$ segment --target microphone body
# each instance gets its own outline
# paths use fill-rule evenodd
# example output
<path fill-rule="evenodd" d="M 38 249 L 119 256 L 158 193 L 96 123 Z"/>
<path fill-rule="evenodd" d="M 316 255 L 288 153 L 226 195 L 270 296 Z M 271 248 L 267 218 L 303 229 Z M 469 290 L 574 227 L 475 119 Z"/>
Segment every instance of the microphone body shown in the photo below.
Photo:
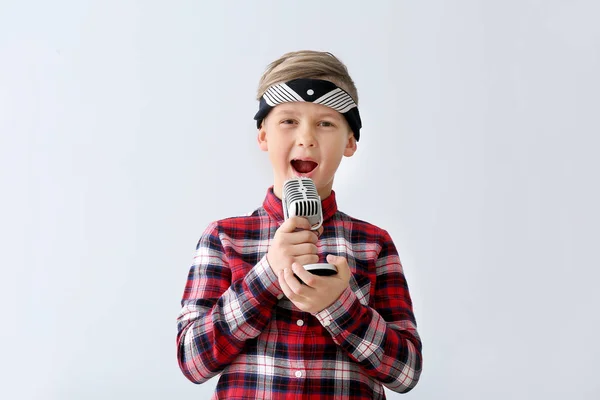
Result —
<path fill-rule="evenodd" d="M 297 177 L 284 182 L 282 190 L 282 200 L 284 216 L 285 220 L 294 216 L 299 216 L 307 219 L 311 225 L 311 230 L 317 230 L 322 226 L 323 218 L 321 200 L 314 183 L 311 178 L 303 177 Z M 327 263 L 315 263 L 309 264 L 303 266 L 306 270 L 316 275 L 325 276 L 336 275 L 337 269 L 334 265 Z"/>

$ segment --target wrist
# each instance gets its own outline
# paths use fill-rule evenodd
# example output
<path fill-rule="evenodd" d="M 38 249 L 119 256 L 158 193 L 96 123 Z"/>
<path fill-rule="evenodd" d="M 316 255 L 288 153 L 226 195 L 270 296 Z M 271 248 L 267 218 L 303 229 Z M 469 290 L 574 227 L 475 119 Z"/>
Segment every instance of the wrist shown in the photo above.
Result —
<path fill-rule="evenodd" d="M 275 297 L 279 299 L 283 292 L 281 289 L 278 278 L 276 273 L 273 269 L 270 263 L 267 255 L 264 255 L 254 268 L 258 278 L 259 283 L 265 288 L 268 293 Z M 257 278 L 251 278 L 249 284 L 250 285 L 255 285 L 252 281 Z"/>

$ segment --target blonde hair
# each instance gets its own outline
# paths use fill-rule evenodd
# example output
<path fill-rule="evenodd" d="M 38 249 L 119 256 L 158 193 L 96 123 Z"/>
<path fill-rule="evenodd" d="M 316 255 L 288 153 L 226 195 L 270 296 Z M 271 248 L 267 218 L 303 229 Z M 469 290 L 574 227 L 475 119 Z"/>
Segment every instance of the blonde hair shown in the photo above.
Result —
<path fill-rule="evenodd" d="M 348 72 L 347 68 L 339 59 L 329 52 L 321 52 L 309 50 L 301 50 L 303 51 L 290 52 L 285 54 L 278 59 L 269 64 L 266 70 L 261 77 L 257 93 L 257 100 L 259 100 L 268 88 L 274 84 L 285 82 L 295 79 L 320 79 L 330 81 L 347 92 L 353 99 L 356 104 L 358 104 L 358 93 L 355 85 Z"/>

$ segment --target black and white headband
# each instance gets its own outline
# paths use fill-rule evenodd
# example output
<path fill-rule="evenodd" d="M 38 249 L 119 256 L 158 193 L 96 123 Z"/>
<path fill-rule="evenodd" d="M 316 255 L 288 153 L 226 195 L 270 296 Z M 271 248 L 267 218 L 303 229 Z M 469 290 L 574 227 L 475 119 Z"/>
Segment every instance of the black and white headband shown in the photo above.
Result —
<path fill-rule="evenodd" d="M 259 129 L 263 120 L 273 108 L 279 104 L 289 102 L 311 102 L 315 104 L 320 104 L 331 108 L 342 114 L 345 118 L 354 134 L 356 141 L 359 141 L 360 131 L 362 125 L 360 116 L 357 105 L 348 93 L 330 81 L 314 79 L 297 79 L 286 82 L 273 85 L 268 88 L 260 99 L 259 105 L 259 109 L 254 118 L 257 122 L 257 126 Z"/>

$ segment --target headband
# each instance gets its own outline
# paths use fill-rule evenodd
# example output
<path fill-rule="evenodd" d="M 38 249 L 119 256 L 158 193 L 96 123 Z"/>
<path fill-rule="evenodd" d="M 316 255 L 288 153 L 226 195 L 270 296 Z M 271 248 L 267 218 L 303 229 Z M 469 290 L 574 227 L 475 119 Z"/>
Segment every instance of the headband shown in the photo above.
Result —
<path fill-rule="evenodd" d="M 268 88 L 260 99 L 259 105 L 259 109 L 254 118 L 257 122 L 257 128 L 260 128 L 262 121 L 274 107 L 281 103 L 292 102 L 311 102 L 315 104 L 320 104 L 331 108 L 337 111 L 343 115 L 348 123 L 357 141 L 359 140 L 360 132 L 362 125 L 357 105 L 348 93 L 330 81 L 314 79 L 296 79 L 286 82 L 273 85 Z"/>

